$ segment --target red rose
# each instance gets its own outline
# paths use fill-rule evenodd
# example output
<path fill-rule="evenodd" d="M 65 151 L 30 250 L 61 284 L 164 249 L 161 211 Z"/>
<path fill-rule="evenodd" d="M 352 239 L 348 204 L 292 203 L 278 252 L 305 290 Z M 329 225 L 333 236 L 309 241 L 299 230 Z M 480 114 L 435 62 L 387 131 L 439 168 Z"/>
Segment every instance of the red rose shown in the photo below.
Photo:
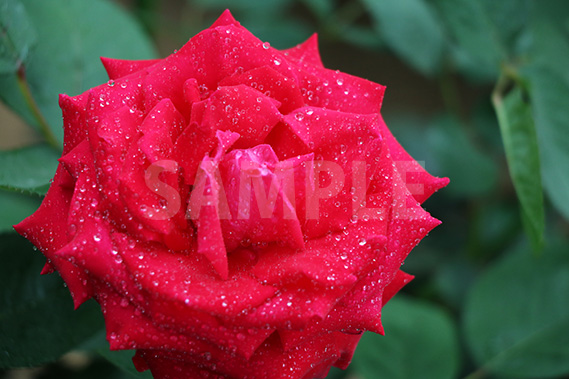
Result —
<path fill-rule="evenodd" d="M 382 333 L 380 314 L 382 306 L 412 277 L 399 270 L 406 255 L 438 222 L 421 208 L 420 203 L 449 181 L 430 176 L 402 149 L 386 127 L 379 112 L 385 87 L 322 66 L 314 37 L 294 48 L 280 52 L 255 38 L 226 12 L 208 29 L 191 39 L 181 50 L 162 60 L 144 61 L 103 60 L 111 80 L 76 97 L 61 96 L 65 134 L 64 152 L 54 179 L 40 209 L 15 228 L 34 243 L 48 259 L 43 273 L 58 271 L 68 285 L 76 306 L 93 296 L 103 309 L 111 349 L 136 349 L 135 364 L 139 370 L 150 369 L 156 378 L 228 377 L 237 378 L 308 378 L 325 376 L 331 365 L 346 368 L 363 331 Z"/>

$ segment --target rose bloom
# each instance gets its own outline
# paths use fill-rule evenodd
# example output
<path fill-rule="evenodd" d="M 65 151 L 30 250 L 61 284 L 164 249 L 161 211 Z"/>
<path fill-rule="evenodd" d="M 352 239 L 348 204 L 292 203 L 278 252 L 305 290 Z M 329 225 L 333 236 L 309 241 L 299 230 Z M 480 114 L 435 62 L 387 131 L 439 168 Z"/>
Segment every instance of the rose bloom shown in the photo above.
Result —
<path fill-rule="evenodd" d="M 383 334 L 380 318 L 382 306 L 413 277 L 399 270 L 407 254 L 438 222 L 419 205 L 449 180 L 431 176 L 403 150 L 386 126 L 379 112 L 385 88 L 375 83 L 322 67 L 315 36 L 290 50 L 278 51 L 253 36 L 226 11 L 215 23 L 169 57 L 159 60 L 127 61 L 102 58 L 111 80 L 76 97 L 60 96 L 65 132 L 64 150 L 52 184 L 39 210 L 14 228 L 35 244 L 48 259 L 43 273 L 57 271 L 68 286 L 76 307 L 92 297 L 102 306 L 110 349 L 137 349 L 133 361 L 138 370 L 150 369 L 155 378 L 304 378 L 325 377 L 332 365 L 346 369 L 364 330 Z"/>

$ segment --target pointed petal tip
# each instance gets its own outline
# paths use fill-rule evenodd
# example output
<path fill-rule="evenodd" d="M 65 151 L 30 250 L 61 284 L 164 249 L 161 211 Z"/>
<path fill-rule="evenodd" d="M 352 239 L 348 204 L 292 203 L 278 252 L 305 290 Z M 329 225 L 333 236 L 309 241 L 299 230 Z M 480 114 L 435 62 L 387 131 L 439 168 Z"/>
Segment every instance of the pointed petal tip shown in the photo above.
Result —
<path fill-rule="evenodd" d="M 427 173 L 430 178 L 430 182 L 425 185 L 425 193 L 414 195 L 417 201 L 422 204 L 435 193 L 439 190 L 447 186 L 450 182 L 449 178 L 445 177 L 439 177 L 431 176 Z"/>
<path fill-rule="evenodd" d="M 110 80 L 117 80 L 123 77 L 133 73 L 149 67 L 161 61 L 161 59 L 132 60 L 114 59 L 114 58 L 100 57 L 100 59 L 105 69 Z"/>
<path fill-rule="evenodd" d="M 71 280 L 66 280 L 67 285 L 69 289 L 73 302 L 74 310 L 76 310 L 84 303 L 88 300 L 92 298 L 92 291 L 90 291 L 86 288 L 79 282 L 74 278 Z"/>
<path fill-rule="evenodd" d="M 101 62 L 105 68 L 106 69 L 108 65 L 111 65 L 113 60 L 114 59 L 110 58 L 101 56 L 99 58 Z"/>
<path fill-rule="evenodd" d="M 215 270 L 219 276 L 223 281 L 227 280 L 229 276 L 229 272 L 227 256 L 223 254 L 223 256 L 217 258 L 217 259 L 210 257 L 210 261 Z"/>
<path fill-rule="evenodd" d="M 45 275 L 53 273 L 55 270 L 52 265 L 48 262 L 46 262 L 40 273 L 40 275 Z"/>
<path fill-rule="evenodd" d="M 437 189 L 437 190 L 442 188 L 446 186 L 450 183 L 450 179 L 447 177 L 437 177 L 435 178 L 435 182 L 434 184 Z"/>
<path fill-rule="evenodd" d="M 209 249 L 203 250 L 198 250 L 199 253 L 204 255 L 209 261 L 214 270 L 223 281 L 227 280 L 229 276 L 229 270 L 227 256 L 225 250 L 225 248 L 221 249 L 218 247 L 217 251 Z"/>
<path fill-rule="evenodd" d="M 28 238 L 28 232 L 32 227 L 33 221 L 32 219 L 35 213 L 27 217 L 18 223 L 14 225 L 12 225 L 13 229 L 21 236 L 25 238 Z"/>
<path fill-rule="evenodd" d="M 289 49 L 283 50 L 284 53 L 290 57 L 309 64 L 319 67 L 324 67 L 320 56 L 318 44 L 318 36 L 316 32 L 303 42 Z"/>
<path fill-rule="evenodd" d="M 307 50 L 318 50 L 318 33 L 314 33 L 307 38 L 307 39 L 288 50 L 296 49 Z"/>
<path fill-rule="evenodd" d="M 74 305 L 74 310 L 76 310 L 83 304 L 86 299 L 78 298 L 74 296 L 72 296 Z"/>
<path fill-rule="evenodd" d="M 62 113 L 65 113 L 65 110 L 72 108 L 73 108 L 73 98 L 68 95 L 64 93 L 60 93 L 58 97 L 58 104 L 62 111 Z"/>
<path fill-rule="evenodd" d="M 305 44 L 310 44 L 310 45 L 315 47 L 318 48 L 318 33 L 314 32 L 305 42 Z"/>
<path fill-rule="evenodd" d="M 226 26 L 231 25 L 240 26 L 240 24 L 233 16 L 230 10 L 226 9 L 211 26 L 210 28 L 213 28 L 221 26 Z"/>
<path fill-rule="evenodd" d="M 12 225 L 12 228 L 20 235 L 25 237 L 24 235 L 25 231 L 24 222 L 25 224 L 25 219 L 21 221 L 18 224 Z"/>
<path fill-rule="evenodd" d="M 377 315 L 376 319 L 371 319 L 369 324 L 365 330 L 370 332 L 384 336 L 385 335 L 385 331 L 381 321 L 381 315 Z"/>
<path fill-rule="evenodd" d="M 308 45 L 314 47 L 314 45 L 317 49 L 318 45 L 318 33 L 314 32 L 316 33 L 311 34 L 305 41 L 298 45 Z"/>
<path fill-rule="evenodd" d="M 100 56 L 102 57 L 99 57 L 101 61 L 109 79 L 113 79 L 114 71 L 114 66 L 115 60 L 111 58 L 104 57 Z"/>
<path fill-rule="evenodd" d="M 397 293 L 407 284 L 415 278 L 415 276 L 404 272 L 402 270 L 398 270 L 393 279 L 389 284 L 385 287 L 383 295 L 382 300 L 383 305 L 387 304 L 390 299 Z"/>

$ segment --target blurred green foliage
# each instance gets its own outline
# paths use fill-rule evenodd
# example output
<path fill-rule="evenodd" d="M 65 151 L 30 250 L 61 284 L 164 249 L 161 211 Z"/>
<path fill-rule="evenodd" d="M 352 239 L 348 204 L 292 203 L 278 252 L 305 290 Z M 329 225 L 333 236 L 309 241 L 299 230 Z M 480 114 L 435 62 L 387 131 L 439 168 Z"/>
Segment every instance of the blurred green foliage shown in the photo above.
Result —
<path fill-rule="evenodd" d="M 70 368 L 65 358 L 34 373 L 37 378 L 144 377 L 134 372 L 127 352 L 110 353 L 102 336 L 102 323 L 92 303 L 72 312 L 71 300 L 58 277 L 38 277 L 42 256 L 12 231 L 9 225 L 34 212 L 53 175 L 62 137 L 57 95 L 64 92 L 73 96 L 107 80 L 98 56 L 140 59 L 166 55 L 207 26 L 227 7 L 253 33 L 276 48 L 291 47 L 318 31 L 324 65 L 388 85 L 382 114 L 402 145 L 433 174 L 450 177 L 452 183 L 426 203 L 427 209 L 444 222 L 409 255 L 404 268 L 417 278 L 383 310 L 386 336 L 364 335 L 348 372 L 332 369 L 329 378 L 503 378 L 567 377 L 569 373 L 569 28 L 569 3 L 565 0 L 351 0 L 287 0 L 265 1 L 239 0 L 178 0 L 68 1 L 0 0 L 0 98 L 44 139 L 41 144 L 0 153 L 0 257 L 0 368 L 7 370 L 16 367 L 41 365 L 74 348 L 87 352 L 90 364 Z"/>

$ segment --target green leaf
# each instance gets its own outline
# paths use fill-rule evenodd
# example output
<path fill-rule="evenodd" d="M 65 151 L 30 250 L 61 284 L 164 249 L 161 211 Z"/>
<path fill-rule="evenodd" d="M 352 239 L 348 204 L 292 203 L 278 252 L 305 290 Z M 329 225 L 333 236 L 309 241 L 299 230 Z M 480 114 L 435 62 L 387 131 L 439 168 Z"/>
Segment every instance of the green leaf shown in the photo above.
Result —
<path fill-rule="evenodd" d="M 18 68 L 21 63 L 26 61 L 29 53 L 36 41 L 36 34 L 34 29 L 29 20 L 23 5 L 18 0 L 3 0 L 0 5 L 0 74 L 14 73 Z"/>
<path fill-rule="evenodd" d="M 456 196 L 468 197 L 486 194 L 496 186 L 498 174 L 497 167 L 492 158 L 478 148 L 466 132 L 464 126 L 456 118 L 446 116 L 435 120 L 434 124 L 428 131 L 428 144 L 432 149 L 441 173 L 452 179 L 446 191 Z"/>
<path fill-rule="evenodd" d="M 74 310 L 73 303 L 69 292 L 58 275 L 39 276 L 44 260 L 27 240 L 13 233 L 1 235 L 0 252 L 2 263 L 0 267 L 0 368 L 35 366 L 55 360 L 65 353 L 93 335 L 104 326 L 100 309 L 94 301 L 90 301 L 81 306 L 78 310 Z"/>
<path fill-rule="evenodd" d="M 18 223 L 33 213 L 39 207 L 41 200 L 37 197 L 12 192 L 0 191 L 0 209 L 2 213 L 2 217 L 0 219 L 0 233 L 14 230 L 13 229 L 12 225 Z"/>
<path fill-rule="evenodd" d="M 314 13 L 319 20 L 325 20 L 332 15 L 333 11 L 334 11 L 335 1 L 325 0 L 300 0 L 300 2 Z"/>
<path fill-rule="evenodd" d="M 374 21 L 374 26 L 383 40 L 403 59 L 418 70 L 425 74 L 432 74 L 438 71 L 439 66 L 444 47 L 444 37 L 441 23 L 436 14 L 427 2 L 423 0 L 401 0 L 397 1 L 381 0 L 362 0 Z"/>
<path fill-rule="evenodd" d="M 485 10 L 481 1 L 475 0 L 436 0 L 435 3 L 439 9 L 457 44 L 464 51 L 479 64 L 492 67 L 494 72 L 497 73 L 498 64 L 504 54 L 502 45 L 498 38 L 496 27 Z"/>
<path fill-rule="evenodd" d="M 520 216 L 520 208 L 518 203 L 508 200 L 504 201 L 501 197 L 493 197 L 495 198 L 477 204 L 476 214 L 471 219 L 467 227 L 469 234 L 473 232 L 477 235 L 475 249 L 479 251 L 477 257 L 480 261 L 493 257 L 499 254 L 513 242 L 519 238 Z"/>
<path fill-rule="evenodd" d="M 133 363 L 132 358 L 134 356 L 135 352 L 131 350 L 111 351 L 108 349 L 100 349 L 96 351 L 100 354 L 100 355 L 123 371 L 127 373 L 130 378 L 148 379 L 152 379 L 153 377 L 150 371 L 138 372 L 135 367 Z"/>
<path fill-rule="evenodd" d="M 278 0 L 262 2 L 255 0 L 233 0 L 231 3 L 231 8 L 232 12 L 238 12 L 243 11 L 247 12 L 260 13 L 269 12 L 267 13 L 282 12 L 293 0 Z M 228 7 L 228 4 L 226 0 L 194 0 L 194 4 L 202 8 L 217 11 L 222 11 Z"/>
<path fill-rule="evenodd" d="M 458 256 L 440 262 L 437 268 L 435 275 L 433 275 L 433 279 L 440 296 L 444 298 L 448 304 L 450 304 L 457 308 L 462 306 L 465 300 L 465 296 L 476 277 L 477 272 L 473 264 L 465 259 L 464 255 L 456 255 Z M 408 272 L 415 272 L 410 270 Z"/>
<path fill-rule="evenodd" d="M 529 27 L 532 41 L 530 49 L 533 59 L 540 54 L 545 64 L 554 65 L 566 73 L 563 64 L 568 62 L 569 56 L 569 52 L 559 48 L 567 46 L 569 35 L 569 3 L 565 0 L 543 0 L 539 2 L 531 1 L 530 16 L 531 14 Z M 560 61 L 549 61 L 548 58 L 557 57 Z"/>
<path fill-rule="evenodd" d="M 530 63 L 522 69 L 521 73 L 529 84 L 529 91 L 538 139 L 544 187 L 550 199 L 557 209 L 569 220 L 569 203 L 566 198 L 569 193 L 569 135 L 567 128 L 569 117 L 569 64 L 569 38 L 567 32 L 544 20 L 539 19 L 532 24 L 532 31 L 535 42 L 531 52 Z M 565 4 L 565 15 L 569 18 L 569 7 Z"/>
<path fill-rule="evenodd" d="M 538 250 L 542 248 L 545 226 L 544 203 L 542 190 L 538 141 L 530 105 L 526 103 L 522 97 L 522 90 L 516 87 L 502 99 L 498 93 L 493 95 L 493 103 L 497 114 L 507 159 L 509 171 L 519 200 L 522 208 L 522 217 L 525 227 L 534 249 Z"/>
<path fill-rule="evenodd" d="M 50 181 L 53 177 L 57 167 L 59 155 L 55 150 L 45 145 L 38 145 L 9 151 L 0 151 L 0 189 L 29 192 L 28 193 L 43 195 L 49 187 Z"/>
<path fill-rule="evenodd" d="M 61 143 L 63 134 L 58 98 L 59 93 L 77 95 L 107 80 L 105 71 L 100 61 L 99 56 L 126 59 L 146 59 L 155 57 L 155 52 L 147 38 L 132 18 L 117 5 L 105 0 L 81 1 L 59 0 L 42 1 L 25 0 L 21 1 L 38 36 L 36 48 L 28 53 L 28 62 L 25 67 L 26 79 L 34 99 L 53 133 Z M 41 129 L 39 120 L 34 116 L 28 103 L 21 92 L 15 75 L 0 75 L 0 98 L 32 126 Z"/>
<path fill-rule="evenodd" d="M 368 27 L 351 24 L 344 29 L 340 32 L 338 37 L 347 43 L 353 45 L 362 47 L 367 49 L 374 50 L 378 50 L 384 47 L 384 45 L 381 40 L 378 39 L 375 31 Z"/>
<path fill-rule="evenodd" d="M 495 32 L 506 52 L 511 55 L 518 39 L 523 30 L 527 26 L 530 16 L 533 11 L 532 6 L 536 5 L 535 1 L 527 0 L 504 1 L 486 0 L 477 0 L 483 7 L 487 16 L 495 27 Z"/>
<path fill-rule="evenodd" d="M 536 68 L 527 72 L 531 85 L 530 94 L 540 149 L 540 155 L 544 186 L 549 197 L 558 210 L 569 220 L 569 203 L 566 198 L 569 193 L 569 134 L 567 128 L 569 117 L 569 83 L 546 69 Z"/>
<path fill-rule="evenodd" d="M 385 306 L 382 311 L 382 321 L 385 331 L 385 336 L 369 333 L 364 333 L 352 361 L 353 368 L 359 377 L 366 379 L 374 379 L 380 377 L 395 379 L 427 379 L 431 378 L 435 379 L 454 378 L 457 373 L 459 362 L 458 349 L 458 339 L 454 324 L 448 315 L 436 306 L 398 295 Z"/>
<path fill-rule="evenodd" d="M 441 15 L 455 44 L 451 54 L 462 71 L 480 80 L 493 79 L 498 76 L 500 63 L 510 55 L 521 30 L 527 22 L 529 11 L 529 4 L 528 0 L 508 1 L 480 0 L 435 0 L 434 3 Z"/>
<path fill-rule="evenodd" d="M 132 361 L 135 351 L 131 350 L 127 350 L 113 351 L 109 350 L 109 344 L 106 339 L 106 335 L 105 330 L 102 330 L 79 348 L 96 352 L 104 358 L 119 368 L 131 378 L 148 379 L 152 379 L 151 371 L 139 372 L 137 371 Z"/>
<path fill-rule="evenodd" d="M 349 369 L 345 370 L 340 369 L 335 367 L 331 367 L 331 368 L 328 375 L 327 375 L 326 379 L 339 379 L 348 378 L 349 373 Z"/>
<path fill-rule="evenodd" d="M 542 10 L 536 15 L 535 15 L 530 27 L 531 35 L 533 42 L 529 50 L 529 54 L 530 66 L 544 67 L 565 78 L 565 80 L 569 79 L 569 73 L 566 66 L 569 65 L 569 37 L 567 32 L 563 30 L 563 25 L 558 25 L 552 22 L 552 17 L 548 15 L 539 15 L 544 12 Z M 565 3 L 567 9 L 565 13 L 567 18 L 569 18 L 569 6 Z"/>
<path fill-rule="evenodd" d="M 464 313 L 465 317 L 464 328 L 466 340 L 478 364 L 483 365 L 483 369 L 491 371 L 502 376 L 512 376 L 518 378 L 540 378 L 561 376 L 569 373 L 569 303 L 566 298 L 569 291 L 569 244 L 557 242 L 546 249 L 546 253 L 537 257 L 527 252 L 528 248 L 521 248 L 513 252 L 487 270 L 474 285 L 469 295 Z"/>

